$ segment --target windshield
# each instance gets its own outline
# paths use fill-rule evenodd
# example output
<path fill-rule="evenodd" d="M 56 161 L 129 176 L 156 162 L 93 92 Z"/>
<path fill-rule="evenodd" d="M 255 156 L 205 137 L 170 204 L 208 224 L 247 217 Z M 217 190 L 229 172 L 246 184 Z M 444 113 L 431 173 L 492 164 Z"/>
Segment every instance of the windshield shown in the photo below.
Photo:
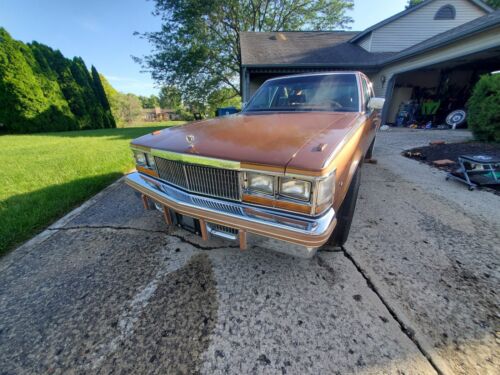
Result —
<path fill-rule="evenodd" d="M 323 111 L 346 112 L 355 112 L 359 111 L 359 104 L 358 89 L 356 75 L 350 73 L 348 74 L 336 74 L 303 76 L 291 77 L 280 79 L 276 79 L 265 82 L 261 88 L 256 92 L 245 109 L 245 112 L 280 111 Z"/>

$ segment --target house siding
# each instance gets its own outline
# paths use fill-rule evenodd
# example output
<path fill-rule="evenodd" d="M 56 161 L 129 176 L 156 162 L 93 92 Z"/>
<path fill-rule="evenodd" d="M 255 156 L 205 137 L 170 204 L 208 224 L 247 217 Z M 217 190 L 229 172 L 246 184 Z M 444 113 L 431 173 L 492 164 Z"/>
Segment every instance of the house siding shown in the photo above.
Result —
<path fill-rule="evenodd" d="M 483 51 L 500 47 L 500 40 L 498 36 L 500 33 L 500 27 L 496 28 L 461 41 L 418 56 L 413 57 L 401 62 L 390 65 L 371 77 L 374 85 L 375 94 L 382 97 L 386 96 L 388 87 L 389 80 L 394 76 L 401 73 L 418 70 L 429 66 Z M 381 85 L 383 75 L 386 80 L 385 85 Z"/>
<path fill-rule="evenodd" d="M 487 14 L 485 11 L 467 0 L 437 0 L 425 6 L 372 32 L 369 52 L 398 52 L 448 30 L 456 27 Z M 456 18 L 453 20 L 435 20 L 434 18 L 437 11 L 443 6 L 448 4 L 453 5 L 456 10 Z M 364 38 L 361 42 L 365 42 Z"/>
<path fill-rule="evenodd" d="M 367 51 L 370 51 L 371 45 L 371 41 L 372 33 L 370 33 L 370 34 L 362 39 L 358 42 L 358 45 L 363 48 Z"/>

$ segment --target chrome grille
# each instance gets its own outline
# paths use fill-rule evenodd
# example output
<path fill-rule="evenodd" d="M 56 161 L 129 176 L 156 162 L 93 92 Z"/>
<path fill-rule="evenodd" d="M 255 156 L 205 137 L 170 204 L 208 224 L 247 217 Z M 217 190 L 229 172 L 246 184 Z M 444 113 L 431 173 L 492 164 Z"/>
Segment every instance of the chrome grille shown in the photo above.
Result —
<path fill-rule="evenodd" d="M 155 161 L 158 172 L 160 178 L 168 182 L 192 192 L 231 200 L 240 200 L 240 184 L 238 175 L 238 171 L 201 166 L 155 157 Z"/>
<path fill-rule="evenodd" d="M 236 229 L 221 225 L 212 223 L 209 223 L 210 227 L 214 230 L 225 233 L 236 235 L 238 234 L 238 230 Z"/>

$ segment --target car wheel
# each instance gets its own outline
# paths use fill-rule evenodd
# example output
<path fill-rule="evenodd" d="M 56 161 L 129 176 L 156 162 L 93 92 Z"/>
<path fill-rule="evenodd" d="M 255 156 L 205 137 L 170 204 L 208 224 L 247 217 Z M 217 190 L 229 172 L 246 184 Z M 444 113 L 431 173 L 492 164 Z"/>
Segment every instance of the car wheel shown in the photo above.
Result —
<path fill-rule="evenodd" d="M 327 242 L 328 245 L 335 246 L 342 246 L 347 241 L 353 217 L 356 205 L 360 182 L 361 167 L 359 165 L 352 179 L 349 189 L 343 202 L 337 213 L 337 224 L 331 236 Z"/>
<path fill-rule="evenodd" d="M 375 138 L 374 138 L 367 151 L 365 157 L 365 159 L 370 159 L 372 158 L 375 141 Z"/>

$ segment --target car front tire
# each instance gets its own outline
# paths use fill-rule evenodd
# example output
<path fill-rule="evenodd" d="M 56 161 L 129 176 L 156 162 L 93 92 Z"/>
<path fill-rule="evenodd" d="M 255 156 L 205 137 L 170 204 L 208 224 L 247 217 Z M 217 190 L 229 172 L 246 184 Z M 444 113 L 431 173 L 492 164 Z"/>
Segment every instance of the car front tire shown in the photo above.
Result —
<path fill-rule="evenodd" d="M 359 190 L 361 171 L 361 166 L 358 167 L 353 177 L 348 191 L 341 206 L 337 212 L 336 216 L 337 218 L 337 224 L 329 240 L 327 241 L 327 245 L 334 246 L 343 246 L 348 238 L 353 217 L 356 205 L 357 198 Z"/>

